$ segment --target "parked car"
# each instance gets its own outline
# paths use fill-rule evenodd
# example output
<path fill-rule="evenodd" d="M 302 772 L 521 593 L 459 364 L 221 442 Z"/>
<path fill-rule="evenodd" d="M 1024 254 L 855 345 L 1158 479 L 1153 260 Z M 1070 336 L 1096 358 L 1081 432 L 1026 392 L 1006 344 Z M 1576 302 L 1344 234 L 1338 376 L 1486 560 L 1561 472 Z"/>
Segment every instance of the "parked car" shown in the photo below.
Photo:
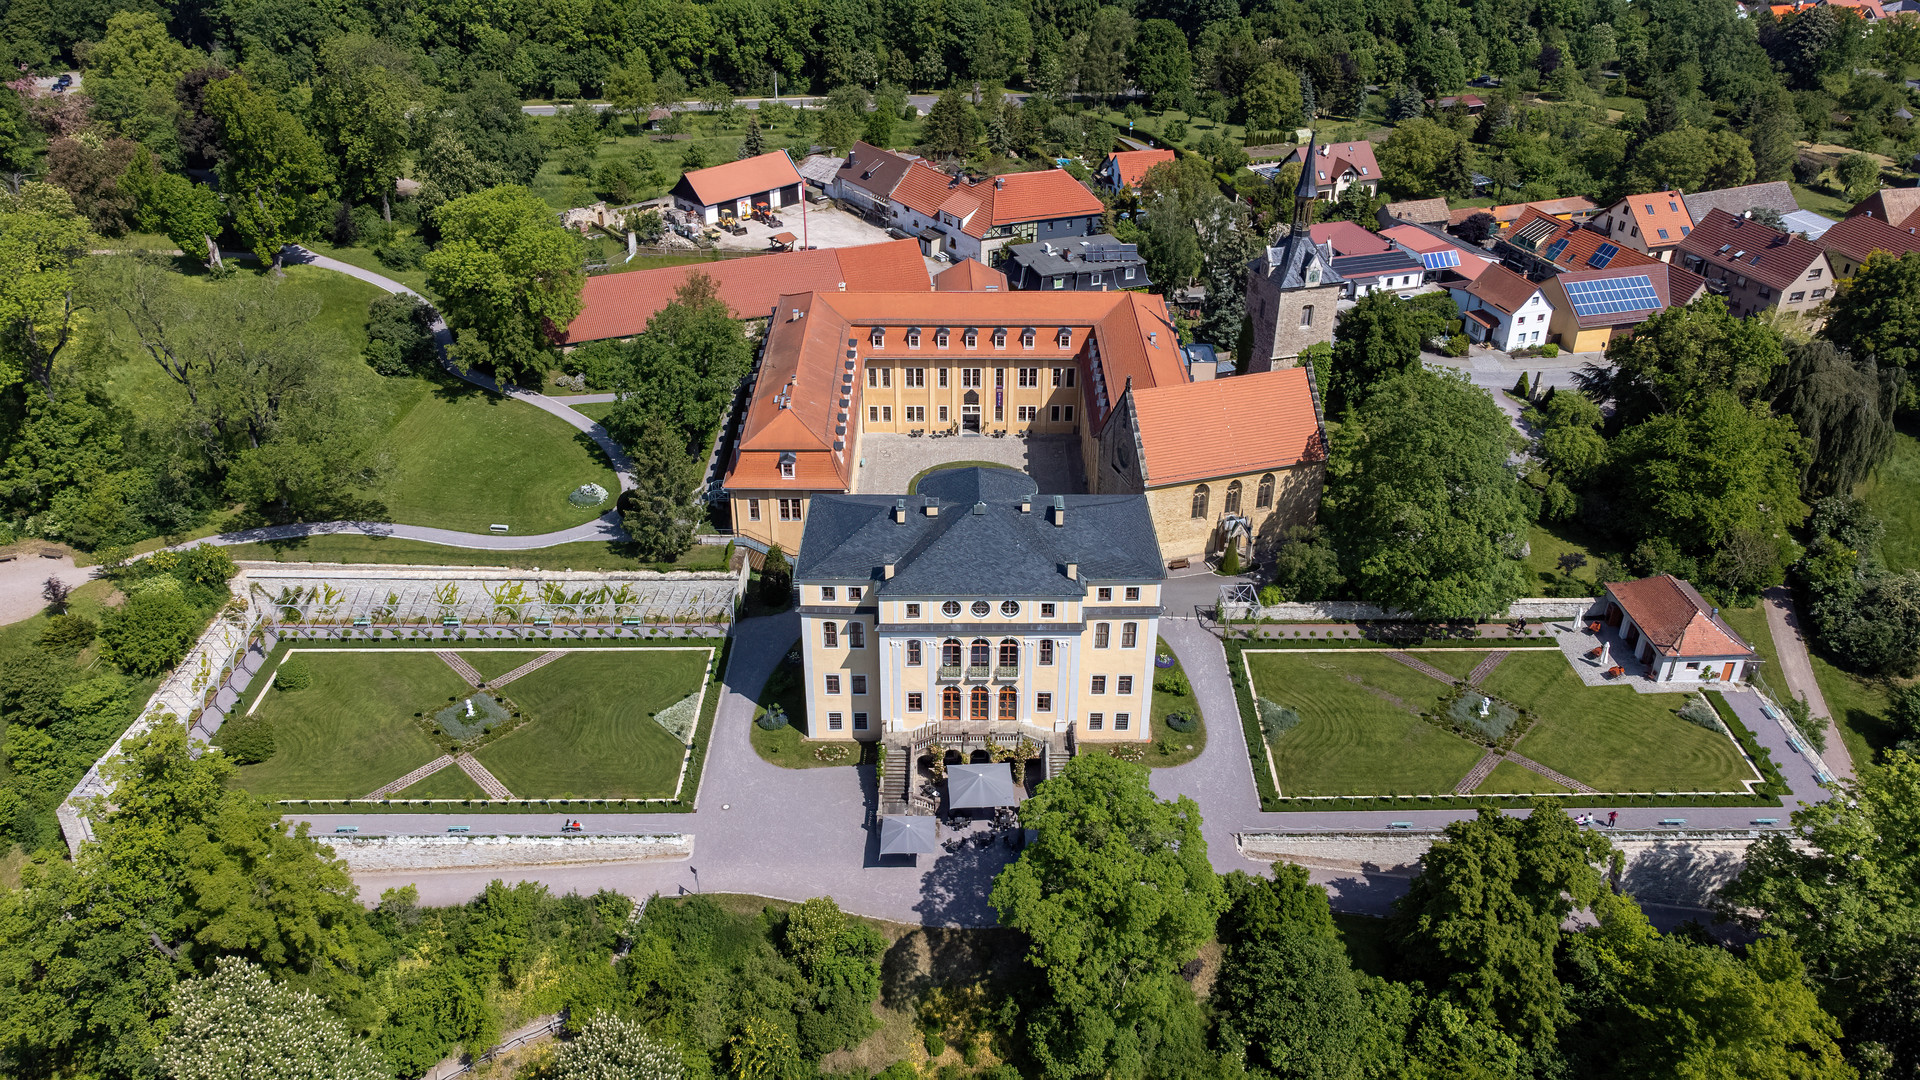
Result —
<path fill-rule="evenodd" d="M 63 73 L 56 79 L 51 88 L 51 92 L 56 93 L 62 93 L 68 90 L 72 86 L 73 80 L 71 73 Z"/>

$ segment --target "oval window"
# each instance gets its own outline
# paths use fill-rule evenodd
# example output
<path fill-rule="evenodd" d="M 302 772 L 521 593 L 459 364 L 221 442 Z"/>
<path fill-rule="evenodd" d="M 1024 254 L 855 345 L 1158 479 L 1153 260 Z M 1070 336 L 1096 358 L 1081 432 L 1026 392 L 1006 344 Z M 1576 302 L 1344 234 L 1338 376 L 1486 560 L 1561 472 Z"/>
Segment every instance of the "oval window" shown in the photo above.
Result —
<path fill-rule="evenodd" d="M 1001 603 L 1001 613 L 1005 616 L 1010 618 L 1018 615 L 1020 610 L 1020 606 L 1017 602 L 1009 600 Z"/>
<path fill-rule="evenodd" d="M 985 600 L 974 601 L 971 607 L 972 613 L 977 617 L 984 617 L 989 615 L 991 611 L 991 604 Z"/>
<path fill-rule="evenodd" d="M 961 604 L 957 601 L 949 600 L 943 604 L 942 609 L 944 615 L 948 617 L 957 617 L 961 611 Z"/>

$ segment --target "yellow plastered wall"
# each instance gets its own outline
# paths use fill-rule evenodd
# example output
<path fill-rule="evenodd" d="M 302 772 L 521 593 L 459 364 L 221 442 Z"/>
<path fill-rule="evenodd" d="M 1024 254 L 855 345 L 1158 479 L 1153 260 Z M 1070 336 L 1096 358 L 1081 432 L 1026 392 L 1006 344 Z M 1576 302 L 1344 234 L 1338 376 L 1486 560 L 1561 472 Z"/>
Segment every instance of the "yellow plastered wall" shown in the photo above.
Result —
<path fill-rule="evenodd" d="M 1150 512 L 1164 561 L 1198 560 L 1222 547 L 1221 522 L 1228 510 L 1228 497 L 1233 483 L 1241 484 L 1239 515 L 1250 518 L 1256 554 L 1269 553 L 1285 538 L 1288 528 L 1315 522 L 1325 470 L 1324 461 L 1303 462 L 1289 468 L 1213 478 L 1203 482 L 1150 487 L 1147 492 Z M 1274 495 L 1270 507 L 1257 506 L 1261 480 L 1270 473 L 1274 478 Z M 1205 516 L 1195 517 L 1195 493 L 1203 484 L 1207 489 Z"/>

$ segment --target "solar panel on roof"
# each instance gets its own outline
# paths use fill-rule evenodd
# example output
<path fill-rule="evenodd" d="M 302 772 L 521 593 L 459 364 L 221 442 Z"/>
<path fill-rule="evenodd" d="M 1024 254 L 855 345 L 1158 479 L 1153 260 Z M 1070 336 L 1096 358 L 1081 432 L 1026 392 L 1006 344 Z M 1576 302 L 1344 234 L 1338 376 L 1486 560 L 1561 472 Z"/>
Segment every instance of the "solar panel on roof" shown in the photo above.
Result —
<path fill-rule="evenodd" d="M 1658 309 L 1662 305 L 1648 275 L 1596 280 L 1562 282 L 1577 317 L 1581 317 Z"/>
<path fill-rule="evenodd" d="M 1460 265 L 1459 253 L 1451 248 L 1442 251 L 1423 253 L 1421 257 L 1423 264 L 1427 270 L 1437 270 L 1445 268 L 1456 267 Z"/>
<path fill-rule="evenodd" d="M 1618 254 L 1619 248 L 1611 243 L 1601 243 L 1588 261 L 1588 266 L 1595 269 L 1603 269 L 1607 267 L 1612 259 Z"/>
<path fill-rule="evenodd" d="M 1557 261 L 1568 245 L 1569 237 L 1563 237 L 1550 244 L 1543 256 L 1550 262 Z"/>

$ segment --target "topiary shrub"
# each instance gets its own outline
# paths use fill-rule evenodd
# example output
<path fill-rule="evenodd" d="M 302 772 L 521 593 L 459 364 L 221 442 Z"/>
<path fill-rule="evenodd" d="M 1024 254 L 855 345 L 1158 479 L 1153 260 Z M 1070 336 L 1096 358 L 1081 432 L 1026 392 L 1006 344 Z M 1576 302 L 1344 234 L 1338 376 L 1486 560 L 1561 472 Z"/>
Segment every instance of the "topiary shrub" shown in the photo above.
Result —
<path fill-rule="evenodd" d="M 1198 719 L 1194 714 L 1186 711 L 1175 711 L 1170 713 L 1164 718 L 1168 727 L 1175 731 L 1186 733 L 1194 731 L 1198 725 Z"/>
<path fill-rule="evenodd" d="M 274 680 L 275 689 L 284 692 L 296 692 L 310 688 L 313 683 L 313 675 L 310 667 L 304 659 L 295 657 L 284 660 L 277 670 Z"/>

